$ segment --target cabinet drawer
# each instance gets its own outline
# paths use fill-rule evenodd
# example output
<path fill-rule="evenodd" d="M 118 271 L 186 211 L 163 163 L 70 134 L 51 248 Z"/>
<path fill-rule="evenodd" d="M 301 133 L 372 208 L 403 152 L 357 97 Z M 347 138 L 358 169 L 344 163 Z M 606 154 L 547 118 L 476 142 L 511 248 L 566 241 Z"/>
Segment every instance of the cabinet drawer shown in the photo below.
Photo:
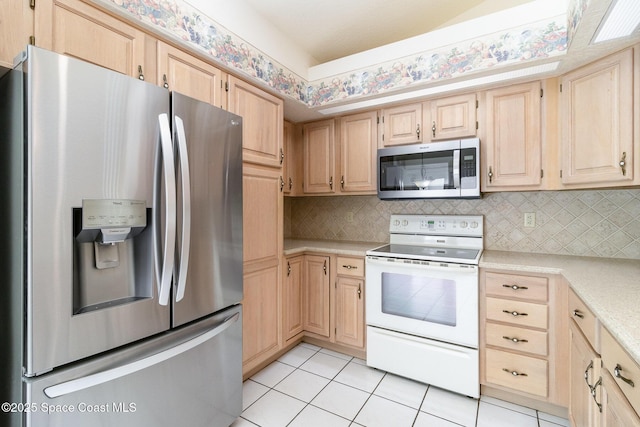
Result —
<path fill-rule="evenodd" d="M 599 353 L 600 349 L 599 322 L 595 316 L 575 293 L 572 289 L 570 289 L 568 298 L 569 304 L 569 316 L 574 320 L 576 324 L 587 339 L 594 350 Z"/>
<path fill-rule="evenodd" d="M 604 367 L 611 373 L 622 392 L 636 412 L 640 413 L 640 368 L 621 346 L 604 327 L 601 328 L 602 352 L 601 354 Z M 633 382 L 633 386 L 621 378 L 622 377 Z M 616 376 L 616 367 L 618 373 Z"/>
<path fill-rule="evenodd" d="M 491 323 L 487 323 L 485 328 L 486 332 L 486 344 L 510 350 L 515 350 L 543 356 L 548 356 L 548 333 L 546 332 L 505 325 Z"/>
<path fill-rule="evenodd" d="M 543 397 L 547 397 L 548 393 L 548 361 L 492 349 L 485 349 L 486 365 L 486 378 L 487 382 Z"/>
<path fill-rule="evenodd" d="M 536 277 L 502 273 L 486 272 L 485 277 L 486 294 L 489 295 L 518 298 L 523 299 L 546 302 L 548 299 L 548 279 L 544 277 Z"/>
<path fill-rule="evenodd" d="M 357 258 L 345 257 L 337 256 L 337 274 L 341 275 L 359 277 L 364 277 L 364 258 Z"/>
<path fill-rule="evenodd" d="M 487 319 L 492 320 L 530 327 L 543 329 L 547 329 L 548 325 L 548 309 L 547 305 L 511 300 L 487 297 L 486 300 L 486 315 Z"/>

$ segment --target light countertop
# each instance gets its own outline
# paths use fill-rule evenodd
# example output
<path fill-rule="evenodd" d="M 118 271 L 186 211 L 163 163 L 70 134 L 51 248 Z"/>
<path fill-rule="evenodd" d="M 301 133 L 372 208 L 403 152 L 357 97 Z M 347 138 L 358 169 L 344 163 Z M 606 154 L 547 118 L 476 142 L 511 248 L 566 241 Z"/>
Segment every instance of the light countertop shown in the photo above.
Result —
<path fill-rule="evenodd" d="M 289 256 L 304 252 L 317 252 L 350 256 L 360 256 L 364 257 L 366 251 L 385 244 L 383 243 L 359 242 L 320 240 L 285 239 L 284 244 L 284 255 Z"/>
<path fill-rule="evenodd" d="M 591 310 L 600 321 L 636 361 L 640 365 L 640 260 L 633 260 L 537 254 L 485 250 L 480 261 L 480 267 L 535 273 L 561 274 L 565 277 L 575 292 Z"/>
<path fill-rule="evenodd" d="M 485 250 L 479 262 L 480 267 L 532 273 L 562 274 L 577 294 L 613 336 L 640 365 L 640 260 L 633 260 L 538 254 L 489 250 Z M 383 245 L 383 243 L 290 239 L 284 239 L 284 256 L 305 252 L 317 252 L 351 256 L 364 256 L 367 250 Z"/>

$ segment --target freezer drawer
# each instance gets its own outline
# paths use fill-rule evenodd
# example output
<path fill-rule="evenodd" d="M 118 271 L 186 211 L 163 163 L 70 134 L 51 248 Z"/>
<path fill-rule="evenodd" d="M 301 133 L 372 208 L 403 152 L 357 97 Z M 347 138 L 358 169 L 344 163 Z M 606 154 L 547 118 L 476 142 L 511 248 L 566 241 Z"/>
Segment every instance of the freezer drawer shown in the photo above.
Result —
<path fill-rule="evenodd" d="M 242 345 L 241 306 L 237 305 L 197 323 L 122 350 L 36 378 L 26 379 L 26 402 L 30 410 L 25 415 L 25 426 L 42 427 L 108 426 L 129 427 L 155 427 L 185 425 L 196 427 L 227 427 L 240 415 L 242 407 Z"/>

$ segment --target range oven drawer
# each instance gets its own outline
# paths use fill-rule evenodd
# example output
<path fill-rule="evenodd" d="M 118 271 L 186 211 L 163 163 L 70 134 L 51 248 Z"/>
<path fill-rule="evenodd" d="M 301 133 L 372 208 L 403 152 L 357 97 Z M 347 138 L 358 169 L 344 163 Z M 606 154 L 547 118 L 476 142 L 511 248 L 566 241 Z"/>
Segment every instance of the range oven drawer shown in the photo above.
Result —
<path fill-rule="evenodd" d="M 379 328 L 367 326 L 367 355 L 366 364 L 372 367 L 472 397 L 478 398 L 480 393 L 479 376 L 479 354 L 478 350 Z"/>

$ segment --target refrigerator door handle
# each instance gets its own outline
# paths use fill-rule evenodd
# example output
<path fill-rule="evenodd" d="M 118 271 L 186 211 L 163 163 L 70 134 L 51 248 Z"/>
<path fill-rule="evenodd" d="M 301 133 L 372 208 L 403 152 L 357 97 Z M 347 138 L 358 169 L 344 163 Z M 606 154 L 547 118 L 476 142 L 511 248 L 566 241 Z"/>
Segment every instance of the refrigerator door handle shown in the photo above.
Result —
<path fill-rule="evenodd" d="M 117 367 L 51 386 L 44 389 L 44 393 L 50 398 L 55 398 L 76 392 L 123 377 L 145 369 L 175 357 L 196 347 L 215 337 L 223 332 L 239 319 L 241 313 L 235 313 L 222 321 L 218 326 L 187 341 L 163 351 L 128 364 Z"/>
<path fill-rule="evenodd" d="M 181 242 L 179 252 L 180 260 L 176 272 L 177 284 L 176 303 L 184 297 L 189 260 L 191 227 L 191 198 L 190 191 L 191 187 L 188 155 L 186 143 L 186 135 L 183 120 L 176 115 L 175 118 L 176 135 L 181 174 L 182 192 L 182 229 Z"/>
<path fill-rule="evenodd" d="M 154 205 L 156 229 L 154 235 L 154 261 L 159 290 L 159 304 L 167 305 L 169 300 L 175 252 L 176 218 L 176 184 L 172 143 L 168 115 L 164 113 L 159 115 L 160 143 L 162 159 L 162 168 L 158 169 L 158 174 L 164 171 L 165 207 L 165 232 L 161 264 L 159 250 L 160 232 L 159 228 L 160 220 L 159 215 L 161 202 L 160 193 L 156 187 Z M 161 178 L 157 177 L 155 181 L 157 186 Z"/>

